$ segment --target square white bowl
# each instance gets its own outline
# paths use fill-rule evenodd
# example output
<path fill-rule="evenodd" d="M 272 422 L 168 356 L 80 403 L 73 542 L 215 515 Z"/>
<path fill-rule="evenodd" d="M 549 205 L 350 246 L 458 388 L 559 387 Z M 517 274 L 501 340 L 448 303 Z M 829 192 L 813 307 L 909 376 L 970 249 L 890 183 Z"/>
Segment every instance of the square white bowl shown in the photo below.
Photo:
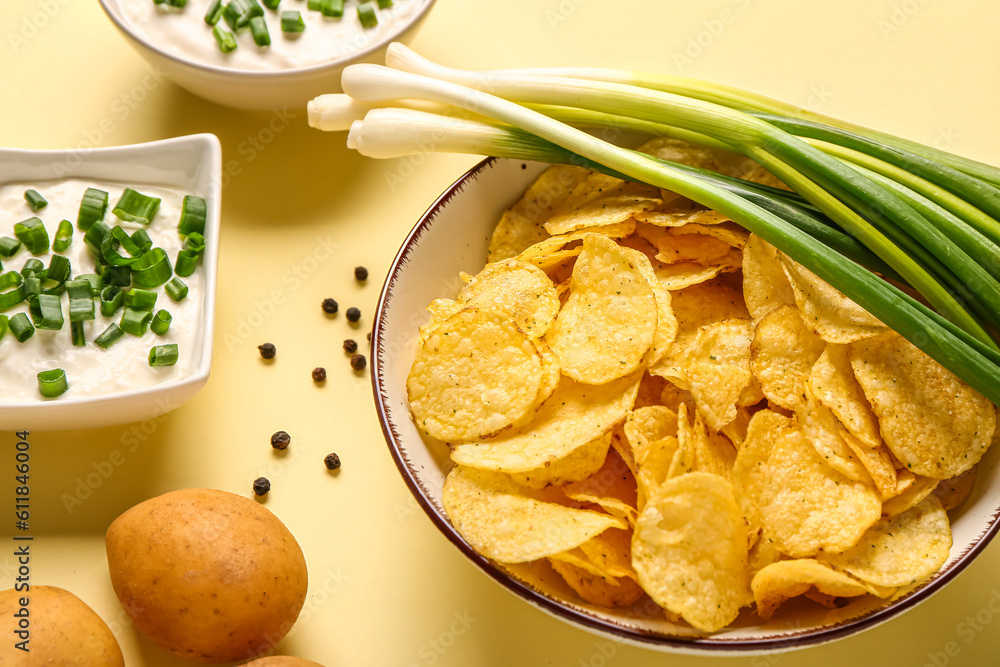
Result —
<path fill-rule="evenodd" d="M 183 404 L 201 389 L 208 380 L 211 368 L 221 208 L 221 145 L 213 134 L 199 134 L 140 144 L 83 150 L 35 150 L 0 148 L 0 183 L 58 180 L 72 178 L 119 182 L 133 186 L 160 185 L 203 194 L 207 203 L 205 235 L 208 241 L 202 260 L 205 282 L 201 319 L 203 323 L 194 353 L 196 357 L 192 374 L 179 380 L 154 387 L 105 395 L 24 403 L 5 403 L 0 386 L 0 431 L 27 430 L 50 431 L 95 428 L 139 421 L 159 416 Z"/>

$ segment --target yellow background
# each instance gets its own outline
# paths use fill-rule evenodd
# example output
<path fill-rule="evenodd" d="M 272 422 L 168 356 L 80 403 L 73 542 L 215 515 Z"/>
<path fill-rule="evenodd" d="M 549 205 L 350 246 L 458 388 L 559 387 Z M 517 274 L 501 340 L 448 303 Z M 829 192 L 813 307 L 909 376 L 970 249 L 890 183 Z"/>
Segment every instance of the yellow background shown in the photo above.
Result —
<path fill-rule="evenodd" d="M 267 144 L 251 144 L 273 114 L 236 112 L 204 101 L 155 76 L 112 27 L 95 0 L 4 0 L 0 16 L 0 145 L 37 149 L 126 144 L 197 132 L 215 132 L 236 169 L 225 189 L 214 369 L 208 386 L 193 401 L 159 421 L 85 432 L 32 433 L 33 583 L 68 587 L 92 606 L 116 632 L 129 666 L 182 664 L 135 633 L 114 596 L 108 577 L 102 534 L 115 516 L 139 501 L 176 488 L 210 486 L 249 495 L 252 479 L 266 474 L 274 486 L 265 504 L 289 526 L 306 552 L 312 578 L 308 605 L 281 650 L 328 665 L 519 665 L 702 665 L 711 660 L 613 645 L 538 612 L 491 583 L 431 526 L 399 478 L 381 436 L 367 375 L 352 373 L 340 345 L 349 335 L 364 343 L 381 282 L 399 243 L 426 206 L 476 159 L 435 155 L 413 170 L 400 161 L 373 162 L 346 151 L 343 136 L 308 129 L 303 109 Z M 1000 134 L 997 130 L 1000 3 L 984 0 L 745 0 L 610 2 L 598 0 L 439 0 L 413 46 L 434 60 L 466 67 L 585 65 L 661 70 L 729 83 L 994 163 L 1000 163 Z M 922 606 L 870 632 L 831 645 L 778 656 L 731 659 L 731 665 L 993 665 L 1000 657 L 1000 543 L 995 543 L 953 583 Z M 12 529 L 13 435 L 0 435 L 0 589 L 13 585 Z M 361 329 L 322 315 L 318 304 L 327 295 L 363 311 Z M 291 432 L 293 445 L 282 459 L 273 455 L 267 439 L 278 428 Z M 266 340 L 278 345 L 278 359 L 266 367 L 255 347 Z M 328 474 L 321 459 L 332 450 L 344 460 L 340 474 Z M 324 387 L 312 384 L 310 370 L 325 365 L 331 377 Z M 352 268 L 367 265 L 372 275 L 365 286 L 355 284 Z M 79 488 L 88 475 L 109 467 L 99 484 Z M 337 248 L 323 260 L 314 254 L 329 243 Z M 406 176 L 390 190 L 387 174 Z"/>

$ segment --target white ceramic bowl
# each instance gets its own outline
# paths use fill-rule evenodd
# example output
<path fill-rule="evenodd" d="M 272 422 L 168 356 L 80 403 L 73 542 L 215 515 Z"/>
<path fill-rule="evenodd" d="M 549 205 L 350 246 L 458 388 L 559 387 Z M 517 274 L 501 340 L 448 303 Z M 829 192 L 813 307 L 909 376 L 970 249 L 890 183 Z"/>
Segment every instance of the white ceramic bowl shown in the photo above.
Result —
<path fill-rule="evenodd" d="M 435 0 L 412 0 L 419 5 L 412 15 L 387 30 L 380 38 L 372 40 L 349 54 L 310 66 L 263 71 L 244 70 L 211 65 L 171 53 L 161 44 L 151 41 L 126 18 L 122 10 L 122 3 L 147 0 L 99 0 L 104 11 L 132 47 L 151 64 L 164 72 L 169 80 L 206 99 L 225 106 L 251 110 L 268 110 L 281 107 L 304 108 L 309 100 L 321 94 L 341 92 L 340 75 L 345 66 L 356 63 L 382 63 L 388 45 L 396 40 L 407 44 L 433 6 Z M 307 11 L 304 2 L 296 4 L 294 8 L 303 12 Z"/>
<path fill-rule="evenodd" d="M 957 576 L 985 547 L 1000 528 L 1000 446 L 989 451 L 980 464 L 977 481 L 968 502 L 951 513 L 954 543 L 948 561 L 937 574 L 914 591 L 888 604 L 867 596 L 837 610 L 790 602 L 772 619 L 764 623 L 746 613 L 724 631 L 710 636 L 700 635 L 688 627 L 669 623 L 657 608 L 641 601 L 630 608 L 613 610 L 585 603 L 547 566 L 532 565 L 510 566 L 499 564 L 481 556 L 456 531 L 443 511 L 441 500 L 443 482 L 450 465 L 446 448 L 426 444 L 409 417 L 405 381 L 414 355 L 417 327 L 429 318 L 425 306 L 436 297 L 454 297 L 463 284 L 458 277 L 459 270 L 474 274 L 483 267 L 489 237 L 502 212 L 515 202 L 546 165 L 490 159 L 479 164 L 444 192 L 417 223 L 395 258 L 380 296 L 373 334 L 373 382 L 378 412 L 389 449 L 405 482 L 438 529 L 481 570 L 507 590 L 540 609 L 577 626 L 615 640 L 669 652 L 722 655 L 768 653 L 827 643 L 864 631 L 889 620 L 923 602 Z"/>
<path fill-rule="evenodd" d="M 203 194 L 208 204 L 205 235 L 208 240 L 202 259 L 205 285 L 201 316 L 203 326 L 192 354 L 196 355 L 190 376 L 155 387 L 100 396 L 58 399 L 33 403 L 4 403 L 0 386 L 0 431 L 29 430 L 50 431 L 94 428 L 155 418 L 182 405 L 201 389 L 208 380 L 211 366 L 220 225 L 221 183 L 221 146 L 213 134 L 199 134 L 141 144 L 85 150 L 32 150 L 0 148 L 0 183 L 57 180 L 72 178 L 117 182 L 138 187 L 145 185 L 165 186 Z M 2 344 L 18 344 L 11 339 Z M 82 238 L 76 238 L 73 243 L 82 243 Z"/>

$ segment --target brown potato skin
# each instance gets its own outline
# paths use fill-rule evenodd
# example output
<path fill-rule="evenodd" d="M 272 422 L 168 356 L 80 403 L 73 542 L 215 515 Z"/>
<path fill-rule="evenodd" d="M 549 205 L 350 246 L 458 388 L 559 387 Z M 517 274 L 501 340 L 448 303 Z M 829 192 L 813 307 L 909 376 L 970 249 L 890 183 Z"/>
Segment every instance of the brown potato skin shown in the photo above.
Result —
<path fill-rule="evenodd" d="M 120 515 L 107 530 L 106 543 L 111 579 L 116 594 L 140 632 L 155 643 L 181 657 L 194 661 L 216 663 L 250 659 L 272 649 L 291 629 L 306 599 L 307 571 L 304 555 L 294 537 L 276 516 L 253 500 L 231 493 L 208 489 L 187 489 L 168 493 L 138 504 Z"/>
<path fill-rule="evenodd" d="M 32 585 L 29 591 L 19 592 L 12 588 L 0 592 L 0 617 L 10 630 L 3 633 L 4 641 L 0 643 L 0 664 L 12 667 L 31 667 L 35 665 L 98 665 L 110 667 L 124 667 L 124 660 L 119 644 L 106 624 L 89 606 L 70 592 L 60 588 Z M 22 640 L 11 634 L 14 620 L 13 615 L 21 609 L 19 601 L 23 597 L 29 598 L 29 653 L 15 648 L 15 643 Z"/>
<path fill-rule="evenodd" d="M 272 656 L 254 660 L 245 664 L 244 667 L 324 667 L 318 663 L 301 658 L 285 656 Z"/>

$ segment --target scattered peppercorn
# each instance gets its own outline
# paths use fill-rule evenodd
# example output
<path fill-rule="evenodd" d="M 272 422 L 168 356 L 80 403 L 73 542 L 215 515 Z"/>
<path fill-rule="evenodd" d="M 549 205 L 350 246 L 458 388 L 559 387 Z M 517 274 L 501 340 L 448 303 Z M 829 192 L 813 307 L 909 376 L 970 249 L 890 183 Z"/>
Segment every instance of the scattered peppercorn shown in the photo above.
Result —
<path fill-rule="evenodd" d="M 355 371 L 359 371 L 363 370 L 366 366 L 367 362 L 365 356 L 361 354 L 354 354 L 351 358 L 350 362 L 351 366 Z"/>
<path fill-rule="evenodd" d="M 368 276 L 368 271 L 364 266 L 359 266 L 354 268 L 354 273 L 356 280 L 361 281 L 367 280 Z"/>
<path fill-rule="evenodd" d="M 343 343 L 343 348 L 345 352 L 353 354 L 357 351 L 358 347 L 357 342 L 352 339 L 346 339 Z"/>
<path fill-rule="evenodd" d="M 341 462 L 340 457 L 335 453 L 330 453 L 325 457 L 324 462 L 328 470 L 334 470 L 340 468 Z"/>
<path fill-rule="evenodd" d="M 349 321 L 353 323 L 359 321 L 361 314 L 361 310 L 355 307 L 350 307 L 346 312 L 346 316 Z"/>
<path fill-rule="evenodd" d="M 276 347 L 271 343 L 265 343 L 258 346 L 258 349 L 261 357 L 266 360 L 269 360 L 274 358 L 276 354 Z"/>
<path fill-rule="evenodd" d="M 336 300 L 331 298 L 327 298 L 322 301 L 322 309 L 325 313 L 330 314 L 337 314 L 339 306 Z"/>
<path fill-rule="evenodd" d="M 276 431 L 271 437 L 271 446 L 275 449 L 284 450 L 290 445 L 290 435 L 284 431 Z"/>
<path fill-rule="evenodd" d="M 258 496 L 264 496 L 269 492 L 271 485 L 269 480 L 264 477 L 259 477 L 254 481 L 252 486 L 254 493 Z"/>
<path fill-rule="evenodd" d="M 312 379 L 317 383 L 321 383 L 325 381 L 327 377 L 326 370 L 322 367 L 315 367 L 312 372 Z"/>

